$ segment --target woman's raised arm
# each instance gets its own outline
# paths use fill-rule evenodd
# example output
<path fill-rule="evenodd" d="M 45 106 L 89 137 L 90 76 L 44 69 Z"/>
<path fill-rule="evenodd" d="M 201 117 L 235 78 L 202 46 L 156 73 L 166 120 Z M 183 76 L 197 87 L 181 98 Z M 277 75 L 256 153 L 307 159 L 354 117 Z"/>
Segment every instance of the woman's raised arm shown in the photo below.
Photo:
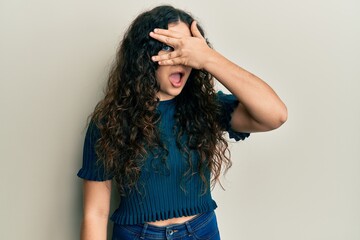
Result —
<path fill-rule="evenodd" d="M 232 115 L 231 125 L 234 130 L 241 132 L 254 132 L 267 131 L 280 127 L 287 119 L 287 108 L 271 87 L 258 77 L 242 68 L 229 60 L 219 53 L 208 46 L 205 39 L 201 34 L 194 20 L 191 26 L 191 30 L 192 36 L 185 36 L 180 33 L 165 29 L 154 29 L 150 36 L 172 47 L 175 50 L 169 53 L 152 57 L 152 60 L 157 62 L 161 65 L 183 65 L 198 69 L 204 69 L 211 74 L 229 90 L 238 99 L 240 103 Z"/>

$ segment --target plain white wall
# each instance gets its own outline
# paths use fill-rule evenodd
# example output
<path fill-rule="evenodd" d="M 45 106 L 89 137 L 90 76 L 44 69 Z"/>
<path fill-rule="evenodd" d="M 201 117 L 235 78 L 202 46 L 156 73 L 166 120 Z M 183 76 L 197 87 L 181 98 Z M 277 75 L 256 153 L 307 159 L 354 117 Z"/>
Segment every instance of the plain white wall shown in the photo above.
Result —
<path fill-rule="evenodd" d="M 231 1 L 127 1 L 77 1 L 13 0 L 0 2 L 0 160 L 0 239 L 22 239 L 49 240 L 78 239 L 81 217 L 81 180 L 75 176 L 80 166 L 86 117 L 90 114 L 102 94 L 108 70 L 124 30 L 141 11 L 162 3 L 170 3 L 190 11 L 199 19 L 215 48 L 230 59 L 262 78 L 272 86 L 287 104 L 289 111 L 289 121 L 280 129 L 269 133 L 254 134 L 245 142 L 231 145 L 233 166 L 223 182 L 226 192 L 217 186 L 212 194 L 218 205 L 217 213 L 222 239 L 268 240 L 355 240 L 360 239 L 360 109 L 359 56 L 360 28 L 359 1 L 308 0 L 298 1 L 273 0 Z"/>

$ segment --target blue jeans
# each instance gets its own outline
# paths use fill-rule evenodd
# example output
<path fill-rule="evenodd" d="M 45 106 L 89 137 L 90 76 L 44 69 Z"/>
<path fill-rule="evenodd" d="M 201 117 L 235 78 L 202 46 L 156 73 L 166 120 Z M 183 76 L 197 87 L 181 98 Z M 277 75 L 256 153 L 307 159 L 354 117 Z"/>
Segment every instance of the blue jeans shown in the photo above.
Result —
<path fill-rule="evenodd" d="M 121 225 L 114 223 L 113 234 L 112 240 L 181 240 L 220 240 L 220 235 L 218 227 L 217 222 L 216 216 L 214 211 L 207 212 L 201 213 L 188 221 L 178 224 L 173 224 L 161 227 L 149 224 L 148 223 L 131 225 Z"/>

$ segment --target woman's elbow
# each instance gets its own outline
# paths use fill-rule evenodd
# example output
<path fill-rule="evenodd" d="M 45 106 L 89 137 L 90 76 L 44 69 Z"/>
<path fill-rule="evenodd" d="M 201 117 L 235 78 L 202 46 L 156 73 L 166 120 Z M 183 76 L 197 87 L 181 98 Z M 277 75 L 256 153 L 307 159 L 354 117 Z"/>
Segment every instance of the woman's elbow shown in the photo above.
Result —
<path fill-rule="evenodd" d="M 284 124 L 287 120 L 288 116 L 288 112 L 286 106 L 283 107 L 283 108 L 279 110 L 275 113 L 273 114 L 272 119 L 267 125 L 268 129 L 269 130 L 273 130 L 278 128 Z"/>

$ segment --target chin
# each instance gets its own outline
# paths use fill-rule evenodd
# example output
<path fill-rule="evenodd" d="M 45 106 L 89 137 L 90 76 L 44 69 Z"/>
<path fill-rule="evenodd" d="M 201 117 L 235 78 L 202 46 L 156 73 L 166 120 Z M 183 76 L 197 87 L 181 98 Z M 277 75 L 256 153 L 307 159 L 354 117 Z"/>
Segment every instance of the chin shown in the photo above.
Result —
<path fill-rule="evenodd" d="M 157 96 L 161 102 L 162 101 L 170 100 L 172 99 L 179 95 L 180 94 L 165 92 L 167 93 L 161 92 L 157 94 Z"/>
<path fill-rule="evenodd" d="M 175 90 L 169 93 L 170 96 L 176 97 L 181 94 L 182 90 L 183 89 L 177 90 L 179 89 Z"/>

